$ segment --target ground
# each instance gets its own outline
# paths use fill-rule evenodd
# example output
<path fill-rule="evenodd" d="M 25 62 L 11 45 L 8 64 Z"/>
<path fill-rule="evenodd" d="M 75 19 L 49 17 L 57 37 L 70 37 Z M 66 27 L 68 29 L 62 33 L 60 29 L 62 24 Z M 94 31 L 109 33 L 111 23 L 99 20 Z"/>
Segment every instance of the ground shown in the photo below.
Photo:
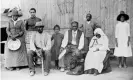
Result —
<path fill-rule="evenodd" d="M 112 71 L 108 73 L 97 75 L 99 76 L 95 76 L 87 74 L 79 75 L 81 76 L 68 75 L 64 72 L 62 72 L 55 70 L 52 69 L 50 72 L 51 73 L 47 76 L 43 76 L 41 73 L 41 69 L 40 67 L 36 68 L 36 75 L 31 77 L 30 75 L 29 77 L 29 72 L 28 68 L 24 68 L 19 71 L 9 71 L 4 68 L 3 61 L 1 61 L 1 80 L 55 80 L 53 79 L 58 80 L 133 80 L 133 58 L 131 57 L 132 58 L 128 58 L 127 63 L 128 61 L 128 68 L 123 68 L 121 69 L 117 67 L 118 65 L 118 63 L 116 59 L 111 61 L 111 63 Z"/>

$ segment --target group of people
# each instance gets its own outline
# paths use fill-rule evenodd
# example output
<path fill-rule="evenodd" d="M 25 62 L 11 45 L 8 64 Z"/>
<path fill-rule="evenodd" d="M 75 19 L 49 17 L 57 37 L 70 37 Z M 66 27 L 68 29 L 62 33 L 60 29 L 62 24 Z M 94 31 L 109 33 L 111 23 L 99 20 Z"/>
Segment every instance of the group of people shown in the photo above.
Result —
<path fill-rule="evenodd" d="M 102 72 L 104 66 L 103 62 L 109 49 L 108 44 L 110 43 L 109 42 L 108 38 L 99 25 L 92 21 L 92 16 L 89 12 L 86 16 L 86 22 L 84 26 L 83 27 L 83 31 L 82 31 L 78 29 L 79 23 L 76 21 L 72 21 L 71 24 L 71 28 L 65 32 L 65 34 L 60 33 L 60 27 L 59 25 L 55 25 L 53 29 L 54 31 L 54 35 L 53 33 L 52 37 L 45 31 L 43 30 L 44 26 L 40 18 L 36 17 L 36 9 L 32 7 L 29 11 L 31 15 L 31 17 L 25 21 L 27 22 L 25 23 L 17 17 L 19 16 L 17 11 L 12 11 L 12 18 L 9 22 L 8 24 L 9 24 L 6 30 L 8 35 L 7 42 L 11 39 L 14 40 L 19 39 L 21 42 L 21 46 L 20 48 L 16 50 L 11 50 L 7 48 L 8 44 L 6 44 L 5 49 L 5 65 L 6 69 L 11 70 L 15 70 L 13 69 L 19 70 L 21 65 L 22 66 L 27 66 L 28 64 L 29 69 L 29 73 L 31 76 L 35 75 L 35 71 L 36 57 L 41 58 L 42 61 L 43 59 L 44 75 L 46 76 L 50 73 L 51 65 L 51 61 L 55 61 L 55 65 L 56 69 L 60 69 L 60 71 L 65 72 L 63 71 L 68 70 L 67 74 L 73 75 L 88 74 L 92 74 L 97 75 Z M 129 20 L 129 16 L 122 11 L 117 17 L 118 23 L 115 28 L 116 28 L 115 33 L 116 47 L 114 53 L 114 55 L 119 57 L 119 68 L 126 67 L 126 57 L 128 57 L 132 56 L 130 41 L 130 28 L 129 23 L 127 23 L 128 18 Z M 28 31 L 35 31 L 33 30 L 37 30 L 32 36 L 30 40 L 30 50 L 28 51 L 27 52 L 25 38 L 27 30 Z M 59 57 L 65 49 L 65 51 L 66 51 L 64 55 L 59 58 Z M 53 45 L 52 46 L 52 41 L 54 41 Z"/>

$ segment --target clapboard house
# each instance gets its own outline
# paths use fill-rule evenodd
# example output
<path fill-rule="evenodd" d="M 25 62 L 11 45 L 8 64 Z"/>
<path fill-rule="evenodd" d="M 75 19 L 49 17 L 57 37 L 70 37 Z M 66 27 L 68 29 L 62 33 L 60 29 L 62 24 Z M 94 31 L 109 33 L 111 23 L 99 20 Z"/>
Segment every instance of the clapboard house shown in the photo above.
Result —
<path fill-rule="evenodd" d="M 133 23 L 133 0 L 21 0 L 21 7 L 23 14 L 22 18 L 23 20 L 28 18 L 30 17 L 29 13 L 29 9 L 33 7 L 34 9 L 35 7 L 37 11 L 36 15 L 42 19 L 45 26 L 45 30 L 46 30 L 51 34 L 53 33 L 53 29 L 54 25 L 59 24 L 61 28 L 61 32 L 64 33 L 64 31 L 70 27 L 70 22 L 74 20 L 79 22 L 79 27 L 81 27 L 82 23 L 84 26 L 85 18 L 86 14 L 90 12 L 92 14 L 93 18 L 93 20 L 97 22 L 102 28 L 107 35 L 109 39 L 109 46 L 110 48 L 114 48 L 115 46 L 115 39 L 114 34 L 115 30 L 115 26 L 117 22 L 116 19 L 117 16 L 120 12 L 122 10 L 124 11 L 129 15 L 130 19 L 128 22 L 129 22 L 131 26 L 130 25 L 131 31 L 131 40 L 133 40 L 133 27 L 132 29 Z M 5 27 L 7 26 L 5 25 L 1 25 Z M 133 46 L 133 41 L 132 44 Z M 5 22 L 4 24 L 6 24 Z M 3 32 L 2 33 L 3 35 Z"/>

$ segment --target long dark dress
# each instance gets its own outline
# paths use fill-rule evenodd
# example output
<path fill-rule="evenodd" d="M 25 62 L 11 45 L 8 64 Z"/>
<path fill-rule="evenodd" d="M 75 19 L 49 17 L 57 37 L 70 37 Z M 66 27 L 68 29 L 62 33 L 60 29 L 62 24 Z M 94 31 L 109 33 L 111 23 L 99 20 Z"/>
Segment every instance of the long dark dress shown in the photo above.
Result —
<path fill-rule="evenodd" d="M 54 35 L 53 33 L 51 40 L 54 40 L 54 43 L 51 49 L 52 57 L 51 59 L 54 60 L 58 60 L 58 57 L 60 53 L 59 51 L 60 51 L 62 41 L 64 36 L 62 35 L 64 34 L 59 33 L 55 33 Z"/>
<path fill-rule="evenodd" d="M 15 37 L 21 41 L 21 47 L 17 50 L 13 51 L 9 49 L 8 50 L 7 44 L 6 42 L 5 51 L 5 57 L 4 55 L 5 61 L 5 67 L 12 67 L 27 66 L 28 65 L 27 60 L 27 56 L 26 58 L 27 54 L 25 40 L 25 33 L 24 24 L 22 20 L 17 21 L 17 22 L 14 26 L 14 24 L 13 20 L 10 20 L 9 23 L 9 25 L 6 30 L 8 35 L 7 41 L 8 43 L 9 39 L 12 39 L 8 36 L 11 35 L 17 35 L 19 36 Z"/>

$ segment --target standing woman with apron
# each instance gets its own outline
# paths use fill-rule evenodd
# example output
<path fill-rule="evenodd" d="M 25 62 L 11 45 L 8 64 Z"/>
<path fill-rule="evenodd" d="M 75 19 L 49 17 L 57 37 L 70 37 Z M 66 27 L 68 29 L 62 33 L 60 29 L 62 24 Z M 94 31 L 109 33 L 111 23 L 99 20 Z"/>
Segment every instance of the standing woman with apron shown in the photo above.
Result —
<path fill-rule="evenodd" d="M 5 48 L 5 56 L 4 54 L 5 62 L 5 67 L 9 70 L 15 70 L 13 69 L 19 70 L 20 68 L 20 66 L 26 66 L 28 65 L 26 56 L 27 56 L 26 46 L 25 41 L 25 32 L 24 25 L 23 21 L 18 18 L 19 16 L 19 14 L 17 10 L 12 10 L 12 19 L 9 21 L 8 26 L 6 29 L 7 35 L 8 35 L 7 42 Z M 16 48 L 19 44 L 21 46 L 19 47 L 15 49 L 15 48 L 14 46 L 14 50 L 12 46 L 12 45 L 16 45 Z M 20 44 L 15 42 L 19 41 L 20 43 Z"/>

